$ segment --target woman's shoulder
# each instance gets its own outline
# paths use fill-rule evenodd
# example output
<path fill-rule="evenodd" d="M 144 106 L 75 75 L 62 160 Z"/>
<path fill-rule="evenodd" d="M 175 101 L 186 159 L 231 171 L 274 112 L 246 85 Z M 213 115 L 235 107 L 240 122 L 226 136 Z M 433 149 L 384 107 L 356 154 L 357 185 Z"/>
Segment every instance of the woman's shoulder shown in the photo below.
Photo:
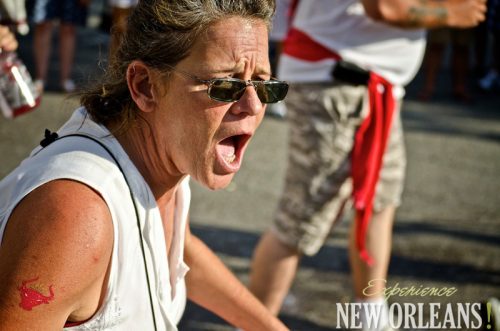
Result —
<path fill-rule="evenodd" d="M 0 254 L 0 269 L 8 271 L 3 275 L 4 281 L 0 287 L 0 292 L 6 293 L 5 302 L 16 308 L 19 300 L 18 288 L 6 284 L 15 284 L 21 286 L 23 281 L 34 279 L 39 286 L 50 288 L 52 301 L 37 308 L 38 312 L 45 311 L 47 316 L 42 318 L 57 320 L 59 318 L 64 322 L 65 318 L 75 313 L 89 311 L 93 313 L 93 309 L 99 304 L 100 291 L 109 266 L 113 245 L 113 226 L 110 212 L 103 198 L 94 190 L 85 184 L 70 180 L 55 180 L 40 186 L 23 198 L 11 214 L 4 232 L 0 251 L 9 252 L 8 256 Z M 19 317 L 25 313 L 18 309 L 12 312 Z"/>
<path fill-rule="evenodd" d="M 50 236 L 52 242 L 59 244 L 67 243 L 68 239 L 74 239 L 73 246 L 84 243 L 87 248 L 92 249 L 101 246 L 102 236 L 107 237 L 113 233 L 112 221 L 107 204 L 98 192 L 83 183 L 67 179 L 58 179 L 41 185 L 23 198 L 11 214 L 11 219 L 16 219 L 22 226 L 24 235 L 27 230 L 32 230 L 33 235 L 45 233 Z"/>

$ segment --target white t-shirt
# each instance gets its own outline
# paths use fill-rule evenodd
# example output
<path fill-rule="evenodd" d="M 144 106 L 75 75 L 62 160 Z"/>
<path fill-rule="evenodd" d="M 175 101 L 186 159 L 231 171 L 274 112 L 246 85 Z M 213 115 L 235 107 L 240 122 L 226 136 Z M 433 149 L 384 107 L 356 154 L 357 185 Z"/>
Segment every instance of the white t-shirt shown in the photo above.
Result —
<path fill-rule="evenodd" d="M 366 69 L 374 71 L 395 85 L 405 85 L 412 79 L 419 69 L 425 49 L 425 31 L 421 29 L 410 30 L 397 28 L 386 24 L 374 21 L 365 14 L 364 8 L 359 0 L 300 0 L 293 17 L 292 28 L 298 30 L 307 35 L 316 42 L 340 55 L 342 59 L 352 62 Z M 289 53 L 285 52 L 281 58 L 278 73 L 278 78 L 292 82 L 318 82 L 331 81 L 331 72 L 335 59 L 324 59 L 317 61 L 306 60 Z M 302 44 L 301 49 L 308 49 L 308 45 Z"/>
<path fill-rule="evenodd" d="M 183 262 L 185 230 L 190 201 L 189 176 L 182 181 L 176 193 L 176 208 L 174 220 L 174 235 L 168 257 L 160 212 L 150 188 L 118 142 L 105 127 L 97 124 L 90 119 L 83 107 L 76 110 L 71 118 L 58 132 L 60 137 L 72 133 L 79 133 L 95 137 L 110 150 L 118 161 L 130 186 L 126 182 L 123 175 L 110 155 L 97 143 L 87 138 L 77 137 L 67 137 L 56 141 L 44 148 L 38 147 L 11 173 L 0 182 L 0 244 L 7 221 L 12 211 L 20 200 L 36 188 L 55 179 L 70 179 L 84 183 L 99 193 L 105 201 L 112 217 L 114 232 L 114 240 L 110 273 L 104 303 L 92 318 L 81 325 L 65 328 L 69 330 L 153 330 L 153 324 L 149 294 L 143 257 L 140 247 L 140 239 L 136 216 L 129 189 L 132 190 L 139 217 L 145 250 L 146 259 L 157 326 L 158 330 L 176 331 L 186 303 L 186 293 L 184 277 L 189 268 Z"/>
<path fill-rule="evenodd" d="M 291 0 L 276 0 L 276 8 L 272 23 L 272 27 L 269 38 L 272 41 L 283 41 L 285 38 L 288 30 L 289 20 L 289 16 L 288 16 L 291 3 Z"/>

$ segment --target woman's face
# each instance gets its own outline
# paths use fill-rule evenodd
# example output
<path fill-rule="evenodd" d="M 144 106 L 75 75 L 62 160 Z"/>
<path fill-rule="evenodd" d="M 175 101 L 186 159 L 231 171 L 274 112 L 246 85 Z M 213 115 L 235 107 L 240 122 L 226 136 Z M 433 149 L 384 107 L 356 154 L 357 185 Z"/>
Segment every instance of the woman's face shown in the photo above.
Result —
<path fill-rule="evenodd" d="M 205 186 L 212 189 L 222 188 L 229 184 L 235 174 L 240 168 L 245 150 L 251 138 L 260 124 L 264 115 L 265 105 L 261 103 L 253 86 L 247 87 L 242 97 L 236 102 L 229 103 L 212 100 L 207 94 L 207 86 L 179 72 L 181 70 L 204 80 L 215 78 L 230 77 L 246 80 L 266 80 L 270 78 L 270 66 L 268 58 L 268 31 L 264 21 L 251 21 L 238 17 L 233 17 L 212 25 L 195 43 L 188 57 L 179 62 L 169 79 L 155 116 L 154 123 L 156 137 L 161 137 L 156 143 L 160 149 L 158 153 L 170 175 L 179 176 L 188 174 Z"/>

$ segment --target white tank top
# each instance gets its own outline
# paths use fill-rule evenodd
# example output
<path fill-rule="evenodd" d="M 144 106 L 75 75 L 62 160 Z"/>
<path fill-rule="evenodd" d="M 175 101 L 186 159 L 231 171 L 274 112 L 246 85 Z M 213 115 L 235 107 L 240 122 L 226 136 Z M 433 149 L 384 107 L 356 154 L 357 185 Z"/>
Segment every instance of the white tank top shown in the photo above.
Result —
<path fill-rule="evenodd" d="M 313 40 L 330 50 L 336 52 L 343 59 L 354 63 L 368 70 L 372 70 L 390 82 L 395 85 L 406 85 L 415 75 L 420 67 L 425 49 L 425 31 L 421 29 L 403 29 L 391 26 L 387 24 L 375 21 L 366 15 L 361 0 L 300 0 L 293 14 L 292 28 L 298 30 L 307 35 Z M 280 59 L 278 71 L 278 78 L 292 82 L 322 82 L 331 81 L 331 72 L 335 59 L 323 59 L 318 61 L 304 59 L 285 52 Z M 307 50 L 309 45 L 301 44 L 300 49 Z M 315 58 L 312 53 L 311 59 Z"/>
<path fill-rule="evenodd" d="M 149 293 L 135 212 L 127 184 L 120 170 L 106 150 L 97 143 L 87 138 L 77 137 L 68 137 L 56 141 L 44 148 L 38 147 L 11 173 L 0 182 L 0 244 L 7 221 L 12 211 L 20 200 L 36 188 L 54 179 L 70 179 L 81 182 L 99 192 L 106 202 L 113 220 L 114 238 L 110 275 L 105 299 L 102 305 L 92 318 L 80 325 L 64 328 L 68 330 L 154 330 Z M 168 257 L 161 217 L 151 190 L 118 142 L 105 127 L 91 121 L 84 108 L 76 110 L 71 118 L 58 132 L 59 136 L 77 133 L 94 137 L 106 146 L 115 156 L 124 172 L 133 194 L 137 208 L 144 242 L 145 253 L 157 330 L 177 330 L 176 326 L 184 310 L 186 299 L 186 293 L 184 277 L 188 269 L 183 260 L 184 237 L 190 200 L 189 176 L 181 182 L 176 193 L 176 206 L 172 244 Z"/>

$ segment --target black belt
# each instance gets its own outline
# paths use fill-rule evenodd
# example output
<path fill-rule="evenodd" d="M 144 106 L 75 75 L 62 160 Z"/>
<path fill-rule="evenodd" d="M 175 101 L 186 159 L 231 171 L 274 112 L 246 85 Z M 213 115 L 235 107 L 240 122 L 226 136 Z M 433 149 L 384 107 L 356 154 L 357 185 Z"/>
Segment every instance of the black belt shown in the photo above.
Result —
<path fill-rule="evenodd" d="M 339 60 L 334 67 L 331 74 L 334 79 L 348 84 L 356 86 L 361 85 L 367 86 L 370 78 L 370 71 L 364 69 L 350 62 Z"/>

